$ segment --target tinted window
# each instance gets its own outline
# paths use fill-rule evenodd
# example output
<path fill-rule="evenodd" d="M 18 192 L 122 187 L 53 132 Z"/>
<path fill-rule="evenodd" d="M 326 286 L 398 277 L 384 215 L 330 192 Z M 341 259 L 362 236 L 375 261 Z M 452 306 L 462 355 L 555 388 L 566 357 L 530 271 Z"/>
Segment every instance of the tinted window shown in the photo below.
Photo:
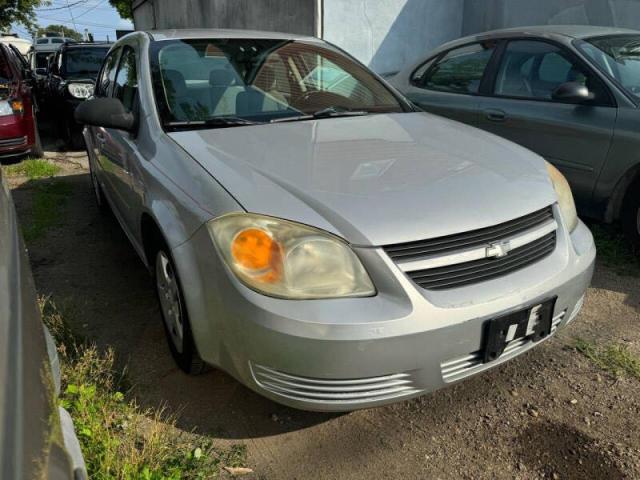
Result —
<path fill-rule="evenodd" d="M 48 44 L 49 42 L 50 41 L 46 38 L 42 38 L 44 39 L 39 39 L 37 40 L 37 44 Z"/>
<path fill-rule="evenodd" d="M 621 35 L 617 36 L 603 37 L 590 39 L 586 42 L 579 42 L 578 46 L 597 66 L 607 74 L 615 79 L 630 93 L 640 99 L 640 36 L 636 35 Z"/>
<path fill-rule="evenodd" d="M 112 96 L 120 99 L 125 107 L 126 110 L 130 112 L 134 109 L 138 85 L 135 53 L 133 49 L 129 47 L 124 47 L 118 70 L 115 79 L 113 92 Z"/>
<path fill-rule="evenodd" d="M 64 59 L 64 72 L 69 75 L 95 74 L 99 71 L 103 61 L 109 49 L 107 48 L 100 48 L 91 47 L 87 48 L 77 48 L 69 49 L 65 52 Z"/>
<path fill-rule="evenodd" d="M 458 93 L 477 93 L 486 68 L 494 51 L 494 44 L 475 44 L 450 51 L 429 71 L 424 82 L 424 87 L 434 90 Z"/>
<path fill-rule="evenodd" d="M 37 52 L 35 55 L 35 68 L 47 68 L 48 66 L 48 60 L 50 53 L 51 52 Z"/>
<path fill-rule="evenodd" d="M 165 42 L 158 42 L 153 48 L 154 86 L 163 117 L 166 122 L 200 122 L 219 117 L 236 116 L 256 121 L 266 121 L 277 118 L 298 117 L 327 109 L 366 111 L 372 113 L 402 112 L 403 108 L 396 97 L 368 71 L 332 47 L 313 43 L 271 39 L 200 39 Z"/>
<path fill-rule="evenodd" d="M 507 47 L 496 79 L 495 93 L 504 96 L 546 100 L 551 100 L 554 90 L 562 84 L 568 82 L 576 82 L 587 87 L 599 98 L 606 98 L 606 93 L 602 89 L 600 83 L 571 58 L 562 48 L 545 42 L 524 40 L 510 42 Z"/>
<path fill-rule="evenodd" d="M 106 59 L 99 79 L 96 87 L 95 96 L 100 97 L 108 96 L 110 88 L 115 79 L 119 49 L 117 49 L 110 53 Z"/>
<path fill-rule="evenodd" d="M 13 76 L 11 68 L 8 60 L 3 49 L 0 48 L 0 94 L 3 94 L 2 90 L 7 88 L 6 84 L 12 81 Z"/>

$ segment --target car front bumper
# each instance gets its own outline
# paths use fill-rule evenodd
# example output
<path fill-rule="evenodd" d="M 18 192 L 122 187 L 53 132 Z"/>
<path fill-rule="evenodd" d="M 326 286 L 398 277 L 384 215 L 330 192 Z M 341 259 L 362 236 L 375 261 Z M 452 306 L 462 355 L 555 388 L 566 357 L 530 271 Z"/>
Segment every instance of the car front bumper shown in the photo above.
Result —
<path fill-rule="evenodd" d="M 29 114 L 20 114 L 16 115 L 8 115 L 0 116 L 0 157 L 7 157 L 29 153 L 35 143 L 35 135 L 33 117 Z"/>
<path fill-rule="evenodd" d="M 227 371 L 248 387 L 277 402 L 299 409 L 322 411 L 345 411 L 382 405 L 428 393 L 505 362 L 541 343 L 515 339 L 497 360 L 482 364 L 480 352 L 483 345 L 483 330 L 488 320 L 529 307 L 556 296 L 552 334 L 573 320 L 579 312 L 594 270 L 595 248 L 591 232 L 581 222 L 571 235 L 561 224 L 557 233 L 557 246 L 553 253 L 537 263 L 514 273 L 478 284 L 442 291 L 425 290 L 415 285 L 379 248 L 356 248 L 379 291 L 376 297 L 303 301 L 275 299 L 256 293 L 238 282 L 221 262 L 205 228 L 200 229 L 190 240 L 173 251 L 182 282 L 197 349 L 204 360 Z"/>

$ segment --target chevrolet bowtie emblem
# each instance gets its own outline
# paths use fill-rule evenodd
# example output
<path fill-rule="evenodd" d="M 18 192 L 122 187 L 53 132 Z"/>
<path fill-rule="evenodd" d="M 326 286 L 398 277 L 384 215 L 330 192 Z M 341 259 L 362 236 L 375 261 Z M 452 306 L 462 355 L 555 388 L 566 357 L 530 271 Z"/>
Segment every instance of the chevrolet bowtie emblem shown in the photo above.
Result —
<path fill-rule="evenodd" d="M 510 243 L 507 241 L 504 242 L 496 243 L 490 245 L 486 250 L 486 258 L 501 258 L 506 256 L 512 250 Z"/>

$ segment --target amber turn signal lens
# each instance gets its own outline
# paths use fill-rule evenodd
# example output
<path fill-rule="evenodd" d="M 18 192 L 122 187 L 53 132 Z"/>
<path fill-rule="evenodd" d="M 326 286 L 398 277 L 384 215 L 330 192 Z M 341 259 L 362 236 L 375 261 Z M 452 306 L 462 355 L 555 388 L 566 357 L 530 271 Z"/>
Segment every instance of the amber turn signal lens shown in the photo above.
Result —
<path fill-rule="evenodd" d="M 24 111 L 24 105 L 22 101 L 20 100 L 12 100 L 10 104 L 12 109 L 14 113 L 23 113 Z"/>
<path fill-rule="evenodd" d="M 267 269 L 273 266 L 273 262 L 278 251 L 278 245 L 265 231 L 251 228 L 244 230 L 237 234 L 232 244 L 232 254 L 235 261 L 244 268 L 258 271 Z"/>

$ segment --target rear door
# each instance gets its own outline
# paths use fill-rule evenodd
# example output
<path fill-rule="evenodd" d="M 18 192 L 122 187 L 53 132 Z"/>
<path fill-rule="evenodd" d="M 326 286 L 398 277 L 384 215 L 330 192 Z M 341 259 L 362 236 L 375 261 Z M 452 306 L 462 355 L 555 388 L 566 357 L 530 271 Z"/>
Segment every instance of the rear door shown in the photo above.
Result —
<path fill-rule="evenodd" d="M 416 70 L 412 75 L 409 88 L 404 94 L 415 104 L 426 111 L 476 126 L 479 119 L 479 94 L 485 72 L 495 52 L 495 42 L 477 42 L 450 50 L 428 61 Z"/>
<path fill-rule="evenodd" d="M 480 98 L 480 127 L 513 141 L 534 151 L 559 168 L 566 176 L 572 187 L 576 201 L 583 211 L 588 207 L 597 177 L 607 156 L 612 138 L 617 114 L 615 100 L 599 77 L 563 46 L 542 40 L 516 39 L 505 44 L 501 58 L 489 81 L 492 95 Z M 579 105 L 552 100 L 552 91 L 565 82 L 577 82 L 587 86 L 595 96 L 595 100 Z"/>

